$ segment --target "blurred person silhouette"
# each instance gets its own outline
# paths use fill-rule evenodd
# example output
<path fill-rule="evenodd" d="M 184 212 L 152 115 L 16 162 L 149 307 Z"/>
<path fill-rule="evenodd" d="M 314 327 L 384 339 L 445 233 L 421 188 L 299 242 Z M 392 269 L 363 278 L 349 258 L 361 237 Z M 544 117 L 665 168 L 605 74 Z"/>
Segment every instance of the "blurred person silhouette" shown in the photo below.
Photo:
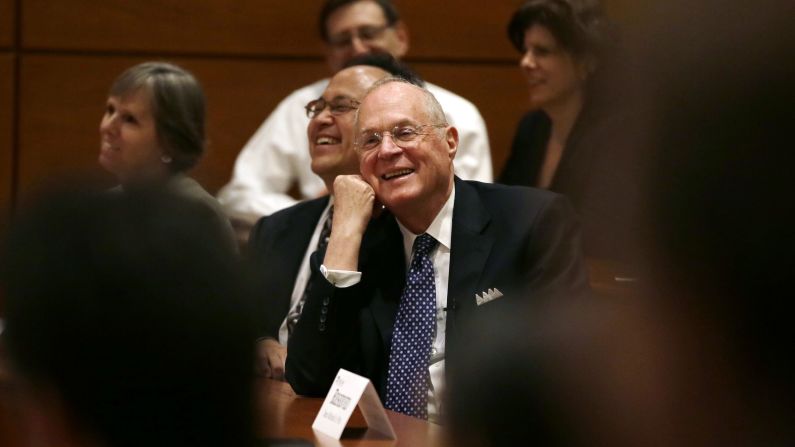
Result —
<path fill-rule="evenodd" d="M 623 95 L 605 93 L 606 86 L 619 67 L 622 57 L 615 27 L 607 20 L 600 0 L 528 0 L 516 11 L 508 24 L 508 38 L 522 55 L 518 65 L 527 81 L 530 111 L 519 121 L 508 160 L 497 181 L 507 184 L 539 187 L 566 195 L 581 216 L 585 256 L 629 262 L 638 224 L 636 214 L 639 201 L 640 168 L 629 140 L 632 129 L 626 126 L 626 117 L 615 98 Z"/>
<path fill-rule="evenodd" d="M 197 164 L 205 149 L 205 118 L 206 110 L 204 94 L 200 85 L 192 74 L 178 66 L 162 62 L 147 62 L 130 67 L 118 77 L 111 86 L 99 130 L 101 141 L 98 163 L 116 178 L 120 185 L 116 190 L 123 191 L 135 188 L 166 189 L 202 204 L 214 212 L 217 223 L 228 235 L 230 242 L 235 240 L 233 231 L 228 219 L 217 201 L 196 182 L 184 173 Z"/>
<path fill-rule="evenodd" d="M 688 349 L 702 366 L 691 371 L 693 391 L 683 405 L 700 411 L 689 419 L 701 422 L 697 435 L 715 445 L 793 445 L 795 441 L 793 347 L 795 332 L 785 298 L 795 271 L 791 257 L 795 249 L 795 202 L 792 197 L 791 167 L 795 165 L 790 138 L 795 100 L 792 82 L 795 77 L 795 36 L 791 19 L 795 14 L 795 4 L 789 1 L 766 0 L 750 3 L 707 0 L 698 3 L 675 1 L 654 16 L 660 17 L 640 35 L 641 89 L 648 94 L 648 145 L 652 150 L 649 198 L 653 256 L 649 276 L 655 279 L 654 291 L 677 319 L 688 323 Z"/>
<path fill-rule="evenodd" d="M 2 341 L 10 372 L 22 402 L 21 421 L 30 445 L 65 446 L 243 446 L 252 444 L 252 374 L 254 328 L 247 289 L 233 250 L 215 230 L 202 205 L 164 192 L 135 190 L 122 194 L 89 193 L 84 187 L 72 187 L 37 201 L 32 207 L 21 209 L 3 247 L 1 287 L 5 296 L 6 323 Z"/>
<path fill-rule="evenodd" d="M 667 443 L 670 404 L 668 394 L 675 384 L 667 374 L 670 356 L 665 348 L 670 344 L 663 326 L 641 308 L 632 303 L 603 300 L 574 300 L 562 296 L 543 304 L 527 302 L 505 308 L 488 323 L 477 328 L 480 336 L 471 345 L 458 349 L 459 363 L 450 372 L 445 398 L 447 411 L 445 425 L 449 435 L 448 446 L 474 447 L 517 445 L 568 446 L 633 446 L 682 445 Z"/>
<path fill-rule="evenodd" d="M 792 118 L 795 40 L 791 23 L 795 4 L 780 0 L 740 3 L 706 0 L 698 3 L 678 1 L 652 7 L 632 32 L 633 76 L 626 79 L 636 125 L 643 129 L 638 146 L 647 149 L 654 169 L 648 172 L 644 193 L 650 228 L 645 269 L 648 283 L 635 299 L 594 301 L 554 307 L 514 309 L 495 330 L 503 342 L 486 338 L 469 352 L 468 362 L 481 368 L 458 368 L 451 377 L 447 399 L 454 445 L 506 445 L 518 443 L 569 446 L 599 445 L 723 446 L 792 445 L 795 441 L 792 345 L 795 341 L 786 295 L 793 268 L 795 203 L 791 197 L 791 171 L 795 157 L 787 148 Z M 525 337 L 519 337 L 527 327 L 536 328 Z"/>

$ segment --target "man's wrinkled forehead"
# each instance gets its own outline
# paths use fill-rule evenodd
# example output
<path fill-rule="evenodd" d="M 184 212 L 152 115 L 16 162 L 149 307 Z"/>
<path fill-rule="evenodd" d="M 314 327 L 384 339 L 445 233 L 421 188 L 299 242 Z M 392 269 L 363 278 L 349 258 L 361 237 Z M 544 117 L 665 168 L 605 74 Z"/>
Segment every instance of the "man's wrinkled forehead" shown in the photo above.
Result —
<path fill-rule="evenodd" d="M 390 128 L 397 125 L 422 123 L 427 114 L 423 107 L 422 92 L 414 86 L 403 82 L 388 82 L 369 91 L 364 98 L 357 113 L 357 130 L 377 130 L 383 128 Z"/>

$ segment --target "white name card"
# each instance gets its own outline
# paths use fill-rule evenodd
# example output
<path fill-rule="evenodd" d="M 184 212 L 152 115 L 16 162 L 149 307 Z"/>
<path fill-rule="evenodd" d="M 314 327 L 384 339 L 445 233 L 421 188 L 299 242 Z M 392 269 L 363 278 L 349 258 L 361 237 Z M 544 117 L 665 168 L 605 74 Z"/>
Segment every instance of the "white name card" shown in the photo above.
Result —
<path fill-rule="evenodd" d="M 343 369 L 340 369 L 312 426 L 314 430 L 339 440 L 354 410 L 358 406 L 369 428 L 386 436 L 390 439 L 396 439 L 396 436 L 378 395 L 369 379 Z"/>

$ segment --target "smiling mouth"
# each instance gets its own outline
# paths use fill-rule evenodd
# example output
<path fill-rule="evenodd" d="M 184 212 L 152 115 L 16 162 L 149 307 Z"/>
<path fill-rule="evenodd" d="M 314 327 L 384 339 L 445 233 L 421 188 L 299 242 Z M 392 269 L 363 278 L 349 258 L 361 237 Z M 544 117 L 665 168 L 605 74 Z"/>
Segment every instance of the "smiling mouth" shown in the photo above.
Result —
<path fill-rule="evenodd" d="M 316 145 L 329 145 L 338 144 L 342 141 L 340 139 L 326 136 L 321 136 L 316 139 Z"/>
<path fill-rule="evenodd" d="M 406 176 L 414 172 L 414 169 L 410 169 L 406 168 L 408 169 L 403 169 L 396 171 L 391 172 L 383 175 L 380 177 L 384 180 L 390 180 L 392 179 Z"/>

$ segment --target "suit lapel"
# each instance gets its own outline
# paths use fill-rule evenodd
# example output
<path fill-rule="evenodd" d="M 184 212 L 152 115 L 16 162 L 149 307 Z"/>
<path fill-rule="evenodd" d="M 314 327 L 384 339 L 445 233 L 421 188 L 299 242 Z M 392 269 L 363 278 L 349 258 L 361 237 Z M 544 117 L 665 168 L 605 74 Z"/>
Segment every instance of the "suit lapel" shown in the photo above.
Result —
<path fill-rule="evenodd" d="M 295 278 L 321 214 L 327 205 L 329 199 L 327 197 L 314 203 L 307 203 L 307 206 L 297 210 L 289 219 L 284 219 L 275 240 L 275 244 L 278 248 L 277 253 L 281 253 L 285 255 L 283 259 L 286 271 L 291 274 L 287 277 Z M 294 284 L 290 284 L 292 290 Z"/>
<path fill-rule="evenodd" d="M 388 214 L 380 217 L 376 231 L 372 231 L 367 241 L 367 252 L 371 255 L 370 259 L 372 267 L 367 270 L 375 275 L 374 294 L 370 305 L 370 309 L 385 350 L 389 344 L 399 302 L 405 283 L 405 265 L 401 233 L 393 216 Z"/>
<path fill-rule="evenodd" d="M 451 248 L 450 273 L 448 287 L 448 314 L 446 332 L 446 342 L 449 346 L 451 338 L 457 329 L 456 320 L 458 315 L 465 315 L 476 308 L 475 294 L 482 291 L 478 289 L 482 274 L 494 243 L 494 235 L 487 230 L 491 217 L 481 202 L 478 192 L 467 183 L 456 178 L 456 195 L 453 216 Z"/>
<path fill-rule="evenodd" d="M 278 311 L 272 313 L 277 316 L 272 323 L 277 329 L 288 312 L 296 278 L 313 233 L 322 212 L 328 203 L 328 197 L 308 203 L 304 206 L 300 206 L 290 215 L 283 219 L 270 237 L 273 242 L 272 252 L 276 257 L 270 259 L 272 294 L 270 299 L 278 300 Z"/>

